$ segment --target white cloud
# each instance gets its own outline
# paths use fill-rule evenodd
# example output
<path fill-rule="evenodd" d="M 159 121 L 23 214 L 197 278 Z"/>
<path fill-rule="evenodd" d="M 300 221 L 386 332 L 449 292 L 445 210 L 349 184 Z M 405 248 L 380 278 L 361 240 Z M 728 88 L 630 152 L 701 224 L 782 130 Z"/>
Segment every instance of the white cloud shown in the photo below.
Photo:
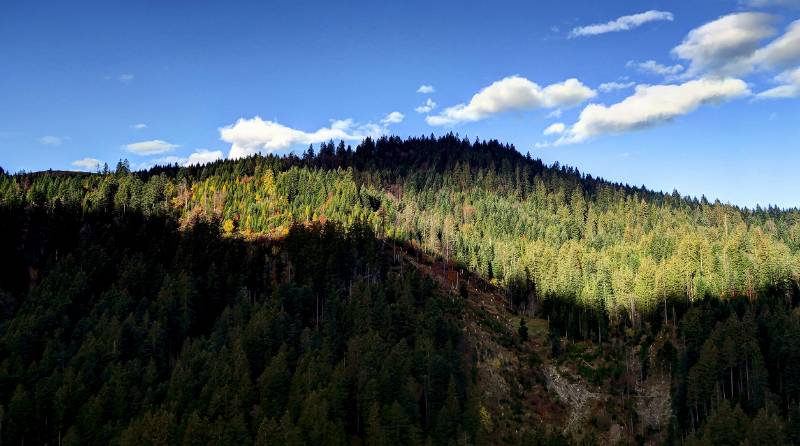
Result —
<path fill-rule="evenodd" d="M 768 68 L 786 68 L 800 63 L 800 20 L 796 20 L 789 25 L 785 33 L 764 47 L 755 51 L 752 58 L 752 63 L 758 66 Z"/>
<path fill-rule="evenodd" d="M 424 104 L 421 105 L 415 108 L 415 112 L 422 114 L 431 112 L 432 110 L 436 108 L 437 104 L 437 103 L 432 100 L 431 98 L 427 98 Z"/>
<path fill-rule="evenodd" d="M 631 15 L 623 16 L 603 24 L 594 24 L 581 27 L 577 27 L 571 30 L 568 36 L 570 38 L 597 35 L 612 32 L 627 31 L 638 27 L 646 23 L 654 21 L 672 21 L 674 18 L 673 13 L 664 11 L 651 10 L 645 12 Z"/>
<path fill-rule="evenodd" d="M 216 151 L 212 151 L 204 149 L 197 149 L 194 153 L 190 154 L 188 158 L 182 163 L 186 166 L 208 164 L 223 158 L 223 152 L 218 150 Z"/>
<path fill-rule="evenodd" d="M 371 123 L 360 125 L 355 124 L 352 119 L 340 120 L 334 120 L 329 127 L 324 127 L 312 132 L 307 132 L 291 128 L 269 120 L 265 121 L 258 116 L 251 119 L 240 118 L 236 123 L 219 129 L 221 139 L 231 144 L 228 158 L 234 159 L 248 156 L 265 151 L 269 153 L 278 150 L 283 150 L 295 145 L 306 145 L 331 140 L 343 140 L 350 141 L 361 140 L 368 136 L 376 137 L 385 132 L 385 128 Z"/>
<path fill-rule="evenodd" d="M 78 160 L 72 162 L 71 165 L 79 168 L 86 171 L 97 171 L 102 163 L 101 161 L 93 158 L 86 158 Z"/>
<path fill-rule="evenodd" d="M 147 125 L 143 123 L 139 123 L 131 125 L 131 128 L 136 129 L 143 129 L 147 128 Z"/>
<path fill-rule="evenodd" d="M 787 7 L 800 8 L 800 0 L 746 0 L 742 2 L 747 6 L 759 8 L 772 7 Z"/>
<path fill-rule="evenodd" d="M 211 163 L 224 157 L 221 150 L 217 150 L 197 149 L 187 157 L 177 156 L 172 155 L 145 161 L 136 165 L 136 170 L 147 170 L 154 166 L 170 166 L 176 164 L 183 167 L 194 166 Z"/>
<path fill-rule="evenodd" d="M 626 66 L 630 68 L 635 68 L 640 71 L 647 72 L 667 77 L 672 77 L 683 71 L 684 67 L 680 64 L 670 65 L 666 65 L 660 64 L 653 60 L 648 60 L 643 62 L 629 61 L 627 62 Z"/>
<path fill-rule="evenodd" d="M 555 118 L 557 119 L 561 117 L 563 113 L 563 110 L 561 109 L 555 109 L 547 114 L 546 117 L 547 118 Z"/>
<path fill-rule="evenodd" d="M 779 75 L 775 79 L 776 81 L 783 84 L 760 93 L 755 97 L 758 99 L 775 99 L 800 97 L 800 67 L 787 71 Z"/>
<path fill-rule="evenodd" d="M 688 113 L 704 104 L 721 102 L 749 94 L 748 87 L 744 81 L 733 78 L 715 79 L 697 79 L 680 84 L 662 85 L 638 85 L 634 94 L 620 102 L 610 106 L 591 104 L 585 107 L 576 123 L 569 128 L 563 136 L 556 141 L 555 145 L 577 143 L 598 135 L 631 131 L 656 125 Z"/>
<path fill-rule="evenodd" d="M 559 122 L 550 125 L 543 131 L 543 135 L 548 135 L 559 134 L 563 133 L 566 129 L 566 127 L 564 123 Z"/>
<path fill-rule="evenodd" d="M 800 96 L 800 86 L 796 85 L 786 84 L 788 85 L 782 85 L 769 89 L 757 94 L 756 99 L 779 99 L 794 98 Z"/>
<path fill-rule="evenodd" d="M 636 82 L 627 82 L 623 83 L 614 81 L 615 82 L 611 82 L 603 83 L 599 85 L 598 89 L 603 92 L 608 92 L 630 88 L 634 86 Z"/>
<path fill-rule="evenodd" d="M 126 83 L 131 81 L 134 79 L 134 75 L 129 73 L 125 73 L 118 76 L 118 80 L 124 83 Z"/>
<path fill-rule="evenodd" d="M 761 46 L 763 41 L 777 33 L 772 24 L 778 17 L 769 14 L 748 12 L 724 16 L 691 31 L 681 44 L 672 50 L 674 55 L 690 61 L 690 65 L 683 77 L 707 74 L 718 76 L 731 76 L 748 74 L 755 70 L 783 70 L 797 66 L 800 62 L 800 20 L 794 21 L 786 28 L 785 32 L 765 45 Z M 763 93 L 758 97 L 786 97 L 793 86 L 790 82 Z"/>
<path fill-rule="evenodd" d="M 168 156 L 152 160 L 151 161 L 142 163 L 142 166 L 149 165 L 148 168 L 156 165 L 170 165 L 177 164 L 181 165 L 186 163 L 187 158 L 176 156 Z"/>
<path fill-rule="evenodd" d="M 197 149 L 187 157 L 171 156 L 163 157 L 146 161 L 137 165 L 137 169 L 144 170 L 149 169 L 157 165 L 175 165 L 175 164 L 186 167 L 196 165 L 208 164 L 223 158 L 224 156 L 222 151 L 212 151 L 205 149 Z"/>
<path fill-rule="evenodd" d="M 777 77 L 777 81 L 787 82 L 791 82 L 800 85 L 800 67 L 791 70 L 783 73 Z"/>
<path fill-rule="evenodd" d="M 401 113 L 397 111 L 392 112 L 387 114 L 380 122 L 385 125 L 400 123 L 404 120 L 405 116 Z"/>
<path fill-rule="evenodd" d="M 672 53 L 679 58 L 690 61 L 690 65 L 685 74 L 688 77 L 704 73 L 709 73 L 721 76 L 728 76 L 744 74 L 752 70 L 752 55 L 757 49 L 761 41 L 775 34 L 775 30 L 772 24 L 776 18 L 770 14 L 749 12 L 726 15 L 690 31 L 681 44 L 672 49 Z"/>
<path fill-rule="evenodd" d="M 422 84 L 417 90 L 417 93 L 429 94 L 435 92 L 435 88 L 431 85 L 426 85 Z"/>
<path fill-rule="evenodd" d="M 515 110 L 526 110 L 538 108 L 572 107 L 586 100 L 596 96 L 596 92 L 576 79 L 569 79 L 561 83 L 552 84 L 544 88 L 525 78 L 515 75 L 499 80 L 484 88 L 472 97 L 468 104 L 459 104 L 445 109 L 440 114 L 426 117 L 426 123 L 435 126 L 450 125 L 458 123 L 482 120 L 492 115 Z"/>
<path fill-rule="evenodd" d="M 583 84 L 575 78 L 571 78 L 561 83 L 557 83 L 549 85 L 542 90 L 544 103 L 544 106 L 549 108 L 556 107 L 573 107 L 578 105 L 583 102 L 596 96 L 597 92 Z"/>
<path fill-rule="evenodd" d="M 161 140 L 150 140 L 129 144 L 123 147 L 127 150 L 132 153 L 143 156 L 161 154 L 171 151 L 180 146 Z"/>
<path fill-rule="evenodd" d="M 59 145 L 63 142 L 63 138 L 57 136 L 47 135 L 48 136 L 43 136 L 39 138 L 39 142 L 44 145 Z"/>

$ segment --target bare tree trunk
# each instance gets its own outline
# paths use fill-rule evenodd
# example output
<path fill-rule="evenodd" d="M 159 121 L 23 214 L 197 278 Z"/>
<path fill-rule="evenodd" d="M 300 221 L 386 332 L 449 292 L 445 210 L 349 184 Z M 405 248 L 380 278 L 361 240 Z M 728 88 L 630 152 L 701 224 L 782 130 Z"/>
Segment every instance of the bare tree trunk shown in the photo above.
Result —
<path fill-rule="evenodd" d="M 745 366 L 746 375 L 747 391 L 747 396 L 748 402 L 750 399 L 750 387 L 749 370 L 748 363 L 746 359 Z"/>

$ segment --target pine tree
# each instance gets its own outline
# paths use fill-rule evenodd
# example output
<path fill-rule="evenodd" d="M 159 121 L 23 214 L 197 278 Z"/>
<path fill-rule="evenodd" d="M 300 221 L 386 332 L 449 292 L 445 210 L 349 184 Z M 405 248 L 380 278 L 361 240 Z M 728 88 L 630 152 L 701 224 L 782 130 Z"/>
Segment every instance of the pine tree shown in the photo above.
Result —
<path fill-rule="evenodd" d="M 522 342 L 527 342 L 528 338 L 528 329 L 526 321 L 524 317 L 521 317 L 519 323 L 518 332 L 519 338 L 520 338 Z"/>

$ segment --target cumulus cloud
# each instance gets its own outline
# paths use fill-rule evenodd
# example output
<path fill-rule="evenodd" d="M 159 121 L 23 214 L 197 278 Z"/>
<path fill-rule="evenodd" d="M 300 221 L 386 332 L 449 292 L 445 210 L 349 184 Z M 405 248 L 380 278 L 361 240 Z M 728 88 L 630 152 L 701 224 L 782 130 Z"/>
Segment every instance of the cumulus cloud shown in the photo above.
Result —
<path fill-rule="evenodd" d="M 526 110 L 538 108 L 570 107 L 575 106 L 588 99 L 595 97 L 597 93 L 574 78 L 542 88 L 537 84 L 525 78 L 515 75 L 499 80 L 484 88 L 472 97 L 468 104 L 460 104 L 447 108 L 437 115 L 427 116 L 426 121 L 429 125 L 438 126 L 482 120 L 492 115 L 515 110 Z"/>
<path fill-rule="evenodd" d="M 44 145 L 59 145 L 63 142 L 63 138 L 57 136 L 47 135 L 48 136 L 43 136 L 39 138 L 39 142 Z"/>
<path fill-rule="evenodd" d="M 561 109 L 557 109 L 553 110 L 546 115 L 546 118 L 553 118 L 557 119 L 561 117 L 563 113 L 563 110 Z"/>
<path fill-rule="evenodd" d="M 800 96 L 800 87 L 796 84 L 788 84 L 786 85 L 782 85 L 769 89 L 757 94 L 756 99 L 779 99 L 794 98 Z"/>
<path fill-rule="evenodd" d="M 223 158 L 223 152 L 218 150 L 214 151 L 203 149 L 197 149 L 194 153 L 190 154 L 184 163 L 185 166 L 208 164 Z"/>
<path fill-rule="evenodd" d="M 660 64 L 653 60 L 649 60 L 642 62 L 628 61 L 626 65 L 629 68 L 636 68 L 638 71 L 651 73 L 667 77 L 673 77 L 685 69 L 681 64 L 667 65 Z"/>
<path fill-rule="evenodd" d="M 167 156 L 144 162 L 140 164 L 141 168 L 147 169 L 156 165 L 171 165 L 175 164 L 182 165 L 186 163 L 187 158 L 182 157 L 178 156 Z"/>
<path fill-rule="evenodd" d="M 596 96 L 597 92 L 583 84 L 574 77 L 563 82 L 549 85 L 542 90 L 543 105 L 548 108 L 557 107 L 573 107 L 578 105 L 583 102 Z"/>
<path fill-rule="evenodd" d="M 744 0 L 742 3 L 748 6 L 757 8 L 774 7 L 787 7 L 800 8 L 800 0 Z"/>
<path fill-rule="evenodd" d="M 776 99 L 800 97 L 800 67 L 787 71 L 774 78 L 776 81 L 783 84 L 760 93 L 755 97 L 758 99 Z"/>
<path fill-rule="evenodd" d="M 125 73 L 118 76 L 118 80 L 124 83 L 127 83 L 133 80 L 134 79 L 134 75 L 129 73 Z"/>
<path fill-rule="evenodd" d="M 652 10 L 632 15 L 622 16 L 609 22 L 600 24 L 594 24 L 581 27 L 577 27 L 571 30 L 568 36 L 570 38 L 597 35 L 612 32 L 627 31 L 641 26 L 646 23 L 656 21 L 671 21 L 675 19 L 671 12 Z"/>
<path fill-rule="evenodd" d="M 129 144 L 123 147 L 127 150 L 132 153 L 143 156 L 160 154 L 169 152 L 180 146 L 161 140 L 150 140 Z"/>
<path fill-rule="evenodd" d="M 770 14 L 751 12 L 744 12 L 724 16 L 691 30 L 681 44 L 672 49 L 672 54 L 679 58 L 690 61 L 690 65 L 685 73 L 686 77 L 706 73 L 722 76 L 732 76 L 744 74 L 752 70 L 752 57 L 762 41 L 774 35 L 776 31 L 772 25 L 776 18 Z"/>
<path fill-rule="evenodd" d="M 800 20 L 796 20 L 789 25 L 785 33 L 762 48 L 755 51 L 752 58 L 752 64 L 765 68 L 786 68 L 800 63 Z"/>
<path fill-rule="evenodd" d="M 132 123 L 131 128 L 136 129 L 143 129 L 147 128 L 147 125 L 143 123 L 136 123 L 138 124 L 133 124 Z"/>
<path fill-rule="evenodd" d="M 431 85 L 426 85 L 423 84 L 417 89 L 417 93 L 428 94 L 433 93 L 435 92 L 435 88 Z"/>
<path fill-rule="evenodd" d="M 432 98 L 427 98 L 425 102 L 421 105 L 415 108 L 415 112 L 422 114 L 428 113 L 435 109 L 437 105 L 438 104 L 431 99 Z"/>
<path fill-rule="evenodd" d="M 208 164 L 223 158 L 224 157 L 223 152 L 218 150 L 212 151 L 205 149 L 197 149 L 187 157 L 173 156 L 168 156 L 149 160 L 136 165 L 136 169 L 144 170 L 149 169 L 157 165 L 178 165 L 186 167 L 190 166 Z"/>
<path fill-rule="evenodd" d="M 786 72 L 779 76 L 778 79 L 779 81 L 792 82 L 796 84 L 800 85 L 800 67 L 791 70 Z"/>
<path fill-rule="evenodd" d="M 312 132 L 307 132 L 291 128 L 275 122 L 262 120 L 259 116 L 249 119 L 240 118 L 236 123 L 219 129 L 221 140 L 232 144 L 227 158 L 236 159 L 252 155 L 264 151 L 269 153 L 279 150 L 284 150 L 296 145 L 307 145 L 332 140 L 354 141 L 363 139 L 369 136 L 376 137 L 385 132 L 385 128 L 378 125 L 369 123 L 362 125 L 355 124 L 352 119 L 340 120 L 334 120 L 329 127 L 324 127 Z"/>
<path fill-rule="evenodd" d="M 606 93 L 608 92 L 630 88 L 634 86 L 636 82 L 619 82 L 613 81 L 615 82 L 609 82 L 600 84 L 598 88 L 601 91 Z"/>
<path fill-rule="evenodd" d="M 778 32 L 773 26 L 778 17 L 765 13 L 746 12 L 724 16 L 691 31 L 680 45 L 672 49 L 673 55 L 690 61 L 690 65 L 683 77 L 690 77 L 699 75 L 734 76 L 744 75 L 757 70 L 784 70 L 792 68 L 800 64 L 800 20 L 794 21 L 786 28 L 785 32 L 765 45 L 761 43 Z"/>
<path fill-rule="evenodd" d="M 86 171 L 97 171 L 102 163 L 100 160 L 92 158 L 82 158 L 84 159 L 77 160 L 72 162 L 71 165 L 79 168 Z"/>
<path fill-rule="evenodd" d="M 564 123 L 559 122 L 550 125 L 543 131 L 543 135 L 550 135 L 559 134 L 563 133 L 566 129 L 566 127 Z"/>
<path fill-rule="evenodd" d="M 704 104 L 721 102 L 749 94 L 748 87 L 744 81 L 733 78 L 704 78 L 686 82 L 682 84 L 656 85 L 638 85 L 634 94 L 620 102 L 609 106 L 597 104 L 590 104 L 583 109 L 577 122 L 570 127 L 563 136 L 556 141 L 555 145 L 567 144 L 581 142 L 597 135 L 625 132 L 650 127 L 689 113 Z"/>
<path fill-rule="evenodd" d="M 143 163 L 138 166 L 142 169 L 147 169 L 157 165 L 171 165 L 176 164 L 186 167 L 196 165 L 208 164 L 223 158 L 224 156 L 222 151 L 212 151 L 205 149 L 197 149 L 187 157 L 174 156 L 170 156 L 154 159 Z"/>
<path fill-rule="evenodd" d="M 392 112 L 387 114 L 380 122 L 385 125 L 400 123 L 404 120 L 405 116 L 401 113 L 397 111 Z"/>

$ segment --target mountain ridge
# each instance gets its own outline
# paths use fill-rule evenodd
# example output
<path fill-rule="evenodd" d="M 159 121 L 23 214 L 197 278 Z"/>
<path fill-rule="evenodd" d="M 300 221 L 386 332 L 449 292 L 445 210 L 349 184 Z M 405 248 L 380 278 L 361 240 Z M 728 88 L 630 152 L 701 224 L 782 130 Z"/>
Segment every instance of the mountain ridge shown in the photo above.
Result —
<path fill-rule="evenodd" d="M 0 268 L 0 409 L 9 411 L 8 438 L 42 442 L 135 444 L 144 438 L 153 444 L 209 442 L 271 444 L 367 443 L 447 444 L 456 440 L 470 444 L 719 444 L 720 429 L 754 441 L 773 434 L 773 444 L 800 439 L 800 392 L 790 384 L 800 379 L 798 288 L 800 220 L 797 212 L 772 208 L 749 211 L 722 204 L 615 186 L 565 167 L 549 167 L 495 141 L 473 143 L 450 135 L 440 138 L 366 140 L 354 150 L 330 142 L 301 156 L 260 156 L 187 168 L 161 167 L 134 173 L 121 161 L 113 173 L 0 175 L 0 248 L 4 254 Z M 123 407 L 113 395 L 133 401 Z"/>

